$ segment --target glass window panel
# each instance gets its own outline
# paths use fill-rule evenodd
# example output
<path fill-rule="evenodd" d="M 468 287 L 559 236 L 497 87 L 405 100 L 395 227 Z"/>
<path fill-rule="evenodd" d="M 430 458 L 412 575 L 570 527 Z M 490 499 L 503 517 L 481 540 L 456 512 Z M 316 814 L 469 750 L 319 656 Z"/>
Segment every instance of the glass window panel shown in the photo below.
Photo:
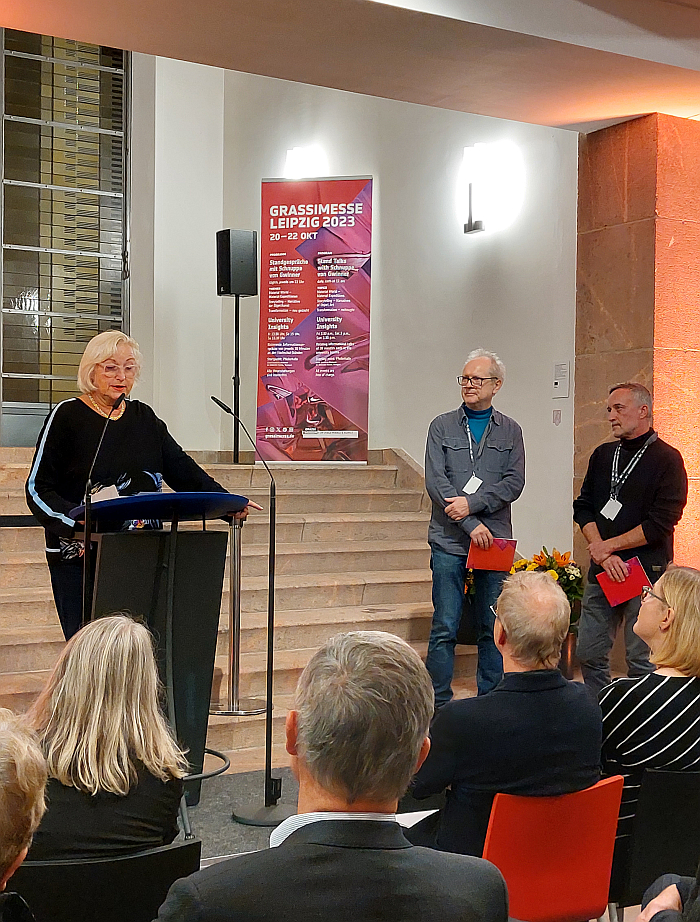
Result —
<path fill-rule="evenodd" d="M 9 185 L 5 187 L 5 244 L 112 253 L 116 256 L 120 254 L 122 242 L 122 206 L 121 199 L 103 197 L 81 192 L 68 192 Z"/>
<path fill-rule="evenodd" d="M 56 59 L 40 61 L 4 55 L 5 114 L 66 124 L 62 127 L 5 121 L 3 163 L 4 198 L 3 244 L 83 251 L 84 255 L 3 249 L 2 327 L 3 333 L 3 402 L 48 406 L 76 394 L 75 374 L 86 343 L 99 331 L 122 328 L 123 279 L 122 274 L 124 165 L 122 136 L 74 129 L 71 124 L 124 132 L 124 75 L 98 68 L 124 68 L 123 51 L 5 29 L 5 49 Z M 6 374 L 59 375 L 67 380 L 7 378 Z M 60 186 L 66 190 L 12 185 L 12 181 Z M 97 258 L 96 253 L 112 253 L 114 258 Z M 120 193 L 116 196 L 98 195 L 96 191 Z"/>
<path fill-rule="evenodd" d="M 58 63 L 5 56 L 6 113 L 10 115 L 70 123 L 120 131 L 123 127 L 123 75 L 104 71 L 78 67 L 69 67 Z"/>
<path fill-rule="evenodd" d="M 121 317 L 121 300 L 122 294 L 121 261 L 22 251 L 4 250 L 4 279 L 3 308 L 8 309 L 36 310 L 66 312 L 96 313 L 117 318 Z"/>
<path fill-rule="evenodd" d="M 10 121 L 5 123 L 5 178 L 10 180 L 41 183 L 121 193 L 123 186 L 122 139 L 113 136 L 82 133 L 69 129 L 60 129 Z"/>
<path fill-rule="evenodd" d="M 82 354 L 89 340 L 96 334 L 105 330 L 121 328 L 118 317 L 114 321 L 77 317 L 71 318 L 3 313 L 3 373 L 8 374 L 45 374 L 75 377 Z"/>
<path fill-rule="evenodd" d="M 5 29 L 5 46 L 8 50 L 40 55 L 45 53 L 42 48 L 42 36 L 37 34 L 23 32 L 11 29 Z"/>

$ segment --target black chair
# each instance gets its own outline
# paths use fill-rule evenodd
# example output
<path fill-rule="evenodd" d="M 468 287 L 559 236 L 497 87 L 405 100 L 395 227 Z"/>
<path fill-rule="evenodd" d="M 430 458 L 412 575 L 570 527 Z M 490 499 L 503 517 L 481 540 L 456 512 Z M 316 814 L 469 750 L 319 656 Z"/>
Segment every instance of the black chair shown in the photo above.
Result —
<path fill-rule="evenodd" d="M 700 773 L 647 770 L 643 776 L 637 808 L 630 837 L 617 840 L 612 870 L 609 900 L 609 915 L 612 922 L 621 919 L 623 907 L 639 905 L 645 891 L 661 874 L 670 873 L 695 877 L 700 855 Z"/>
<path fill-rule="evenodd" d="M 202 840 L 193 838 L 126 856 L 104 858 L 49 861 L 25 861 L 14 874 L 9 888 L 24 897 L 38 922 L 141 922 L 153 922 L 172 882 L 199 870 Z"/>

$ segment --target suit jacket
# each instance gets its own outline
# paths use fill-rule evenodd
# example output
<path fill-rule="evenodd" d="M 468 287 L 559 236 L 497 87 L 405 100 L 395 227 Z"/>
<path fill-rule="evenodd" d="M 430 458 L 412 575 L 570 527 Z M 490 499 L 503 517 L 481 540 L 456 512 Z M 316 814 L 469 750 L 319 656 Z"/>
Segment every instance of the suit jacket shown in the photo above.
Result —
<path fill-rule="evenodd" d="M 601 712 L 594 693 L 583 684 L 567 681 L 558 670 L 540 670 L 522 673 L 507 673 L 499 685 L 486 695 L 449 702 L 440 710 L 431 727 L 431 751 L 413 781 L 411 791 L 415 798 L 424 798 L 450 787 L 437 834 L 437 847 L 442 850 L 474 855 L 482 854 L 493 798 L 499 792 L 530 796 L 560 795 L 584 789 L 599 781 L 602 726 Z"/>
<path fill-rule="evenodd" d="M 293 922 L 328 919 L 334 922 L 423 922 L 430 917 L 445 922 L 506 922 L 508 916 L 506 883 L 493 864 L 478 859 L 442 853 L 410 845 L 395 821 L 331 820 L 311 823 L 293 832 L 279 847 L 239 856 L 216 864 L 173 884 L 158 915 L 158 922 L 274 922 L 278 919 Z"/>

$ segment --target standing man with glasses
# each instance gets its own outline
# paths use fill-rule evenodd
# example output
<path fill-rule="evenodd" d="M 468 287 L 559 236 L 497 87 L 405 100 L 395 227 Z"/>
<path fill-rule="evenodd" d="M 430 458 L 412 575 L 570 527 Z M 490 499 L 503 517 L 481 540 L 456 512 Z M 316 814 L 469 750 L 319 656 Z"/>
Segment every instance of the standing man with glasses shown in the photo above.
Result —
<path fill-rule="evenodd" d="M 425 467 L 426 489 L 432 500 L 432 513 L 428 535 L 431 553 L 433 617 L 426 665 L 433 681 L 437 709 L 451 700 L 454 651 L 464 600 L 467 557 L 471 541 L 486 551 L 493 543 L 493 538 L 512 538 L 510 506 L 521 494 L 525 481 L 525 457 L 522 432 L 518 424 L 492 407 L 492 401 L 505 380 L 505 367 L 497 355 L 480 348 L 469 354 L 461 375 L 457 376 L 463 402 L 459 408 L 439 416 L 430 424 L 427 440 Z M 493 641 L 494 618 L 490 608 L 496 602 L 507 572 L 476 570 L 474 574 L 478 653 L 477 684 L 479 695 L 485 694 L 500 682 L 502 675 L 502 659 Z"/>
<path fill-rule="evenodd" d="M 679 451 L 660 439 L 652 427 L 652 401 L 648 389 L 639 383 L 622 383 L 611 387 L 606 410 L 615 441 L 599 445 L 591 456 L 579 497 L 574 501 L 574 518 L 586 539 L 591 560 L 587 585 L 584 593 L 576 652 L 581 662 L 584 681 L 597 692 L 610 682 L 609 656 L 618 626 L 624 624 L 627 669 L 630 677 L 653 672 L 647 645 L 633 632 L 640 606 L 640 597 L 613 607 L 609 604 L 596 578 L 603 571 L 616 582 L 623 582 L 628 574 L 626 561 L 637 556 L 651 583 L 655 583 L 673 559 L 673 534 L 687 500 L 688 482 L 683 460 Z"/>

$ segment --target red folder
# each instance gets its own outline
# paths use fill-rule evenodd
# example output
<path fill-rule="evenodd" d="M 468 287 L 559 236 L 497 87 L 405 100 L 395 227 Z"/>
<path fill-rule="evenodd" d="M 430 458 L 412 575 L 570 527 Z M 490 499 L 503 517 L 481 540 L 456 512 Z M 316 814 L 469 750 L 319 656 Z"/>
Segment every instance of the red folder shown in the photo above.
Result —
<path fill-rule="evenodd" d="M 610 605 L 615 606 L 623 603 L 641 595 L 644 586 L 651 586 L 649 579 L 637 556 L 626 561 L 629 576 L 622 582 L 617 582 L 611 579 L 605 571 L 595 575 Z"/>
<path fill-rule="evenodd" d="M 473 541 L 471 541 L 467 561 L 467 567 L 473 569 L 509 572 L 513 565 L 517 540 L 513 539 L 494 538 L 492 546 L 487 550 L 483 550 L 477 547 Z"/>

